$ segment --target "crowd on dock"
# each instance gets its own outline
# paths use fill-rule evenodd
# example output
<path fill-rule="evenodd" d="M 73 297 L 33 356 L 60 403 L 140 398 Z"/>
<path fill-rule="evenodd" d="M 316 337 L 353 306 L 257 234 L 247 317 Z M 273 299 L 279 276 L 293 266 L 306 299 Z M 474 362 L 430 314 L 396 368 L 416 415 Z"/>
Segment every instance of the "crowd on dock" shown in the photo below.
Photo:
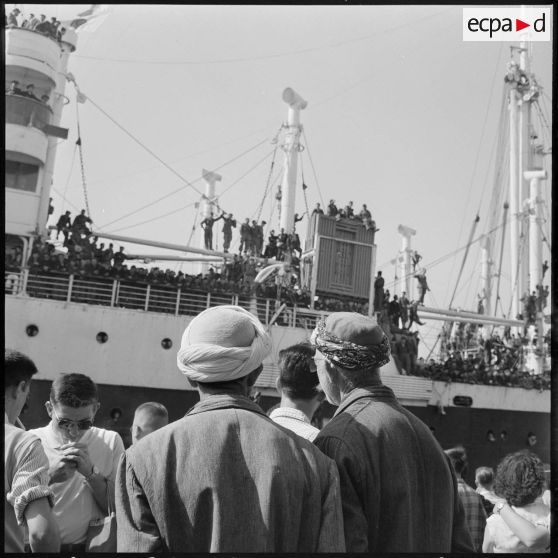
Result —
<path fill-rule="evenodd" d="M 59 373 L 52 382 L 45 406 L 50 420 L 26 432 L 23 422 L 32 380 L 39 368 L 28 356 L 10 349 L 5 349 L 5 552 L 80 553 L 88 552 L 197 553 L 215 552 L 254 553 L 497 553 L 550 552 L 551 504 L 544 464 L 537 454 L 537 435 L 529 430 L 525 444 L 495 463 L 476 468 L 473 487 L 464 480 L 468 469 L 468 450 L 459 443 L 444 450 L 429 427 L 399 403 L 393 391 L 381 382 L 380 368 L 390 360 L 391 345 L 383 329 L 368 316 L 336 311 L 316 324 L 309 341 L 284 348 L 277 354 L 279 404 L 264 412 L 254 385 L 273 349 L 270 334 L 255 316 L 239 306 L 217 306 L 202 311 L 186 326 L 176 356 L 177 367 L 199 394 L 199 401 L 173 422 L 164 404 L 149 400 L 136 407 L 129 437 L 119 420 L 123 410 L 114 408 L 107 423 L 95 423 L 101 403 L 97 383 L 83 373 Z M 338 410 L 325 425 L 313 420 L 325 399 Z"/>

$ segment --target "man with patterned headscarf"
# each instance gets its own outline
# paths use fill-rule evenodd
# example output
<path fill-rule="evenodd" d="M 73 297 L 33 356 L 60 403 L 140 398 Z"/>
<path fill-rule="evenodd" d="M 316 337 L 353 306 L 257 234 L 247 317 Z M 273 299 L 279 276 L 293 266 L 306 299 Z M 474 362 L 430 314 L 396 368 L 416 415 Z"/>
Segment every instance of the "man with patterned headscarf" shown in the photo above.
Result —
<path fill-rule="evenodd" d="M 391 389 L 383 385 L 380 379 L 380 367 L 388 363 L 390 358 L 390 343 L 384 332 L 372 319 L 356 313 L 341 312 L 331 314 L 319 322 L 310 339 L 316 350 L 315 359 L 320 383 L 328 401 L 338 407 L 333 419 L 319 433 L 314 443 L 337 464 L 340 473 L 346 552 L 394 553 L 415 552 L 426 553 L 473 552 L 470 536 L 466 527 L 463 507 L 458 497 L 456 478 L 450 463 L 428 427 L 399 403 Z"/>
<path fill-rule="evenodd" d="M 120 465 L 117 495 L 118 552 L 165 553 L 193 553 L 220 552 L 233 553 L 284 553 L 341 552 L 345 550 L 343 532 L 339 477 L 334 462 L 322 454 L 311 442 L 276 424 L 249 398 L 249 394 L 263 368 L 262 362 L 271 350 L 271 339 L 258 319 L 239 306 L 220 306 L 206 310 L 193 319 L 185 330 L 177 357 L 178 367 L 200 394 L 200 401 L 181 419 L 142 438 L 127 451 Z"/>

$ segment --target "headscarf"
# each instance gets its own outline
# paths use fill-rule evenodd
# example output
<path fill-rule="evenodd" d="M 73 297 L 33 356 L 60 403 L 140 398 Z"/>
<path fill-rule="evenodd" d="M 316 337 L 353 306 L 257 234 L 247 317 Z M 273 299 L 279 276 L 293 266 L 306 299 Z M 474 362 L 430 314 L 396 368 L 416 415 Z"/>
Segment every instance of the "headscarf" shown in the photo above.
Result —
<path fill-rule="evenodd" d="M 342 340 L 326 330 L 326 320 L 320 319 L 311 336 L 310 340 L 313 346 L 331 362 L 344 369 L 351 370 L 356 370 L 372 368 L 378 368 L 388 363 L 390 359 L 391 347 L 388 339 L 384 332 L 380 343 L 370 346 L 364 346 L 348 341 Z"/>
<path fill-rule="evenodd" d="M 191 321 L 182 337 L 181 346 L 177 354 L 177 365 L 180 371 L 192 380 L 205 383 L 234 380 L 245 376 L 260 366 L 264 359 L 271 351 L 272 345 L 271 338 L 258 319 L 246 310 L 238 306 L 225 305 L 207 309 Z M 207 318 L 208 313 L 212 313 L 211 322 L 220 325 L 221 330 L 226 331 L 227 320 L 231 321 L 231 328 L 227 332 L 228 339 L 234 338 L 236 328 L 245 330 L 251 324 L 254 330 L 254 337 L 250 346 L 231 347 L 220 345 L 215 337 L 215 330 L 208 331 L 209 336 L 213 338 L 213 343 L 190 343 L 190 334 L 194 329 L 197 337 L 203 337 L 204 330 L 199 328 L 207 328 L 206 324 L 200 327 L 200 316 Z"/>

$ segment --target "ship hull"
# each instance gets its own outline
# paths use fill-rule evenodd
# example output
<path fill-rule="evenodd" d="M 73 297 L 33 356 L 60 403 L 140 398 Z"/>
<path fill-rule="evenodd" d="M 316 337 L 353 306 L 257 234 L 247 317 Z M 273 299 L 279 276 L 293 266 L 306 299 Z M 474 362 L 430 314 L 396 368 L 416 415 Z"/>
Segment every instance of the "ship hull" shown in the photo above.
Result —
<path fill-rule="evenodd" d="M 22 295 L 6 295 L 5 300 L 5 345 L 28 354 L 38 365 L 39 371 L 34 382 L 28 410 L 23 419 L 28 429 L 43 425 L 49 420 L 44 407 L 52 380 L 61 373 L 80 372 L 92 377 L 98 383 L 102 405 L 97 418 L 100 425 L 108 424 L 111 409 L 120 408 L 123 412 L 119 429 L 124 438 L 128 438 L 134 409 L 145 401 L 159 401 L 168 408 L 171 421 L 180 418 L 199 400 L 197 394 L 176 367 L 176 354 L 183 331 L 193 316 L 177 315 L 30 297 Z M 429 379 L 400 375 L 392 364 L 381 369 L 383 382 L 392 388 L 404 406 L 426 423 L 444 448 L 462 444 L 468 449 L 472 476 L 477 466 L 486 465 L 494 467 L 503 456 L 510 452 L 526 448 L 527 432 L 536 432 L 538 443 L 534 449 L 547 464 L 550 460 L 550 392 L 470 384 L 434 382 Z M 279 402 L 275 386 L 277 352 L 282 348 L 307 339 L 311 330 L 307 327 L 270 326 L 274 347 L 272 355 L 264 362 L 264 371 L 256 386 L 262 395 L 260 402 L 265 411 Z M 332 416 L 334 408 L 328 404 L 323 410 L 324 417 Z M 28 326 L 36 326 L 36 335 L 27 334 Z M 489 442 L 487 438 L 489 430 L 495 434 L 495 442 Z M 470 406 L 459 406 L 464 402 Z"/>

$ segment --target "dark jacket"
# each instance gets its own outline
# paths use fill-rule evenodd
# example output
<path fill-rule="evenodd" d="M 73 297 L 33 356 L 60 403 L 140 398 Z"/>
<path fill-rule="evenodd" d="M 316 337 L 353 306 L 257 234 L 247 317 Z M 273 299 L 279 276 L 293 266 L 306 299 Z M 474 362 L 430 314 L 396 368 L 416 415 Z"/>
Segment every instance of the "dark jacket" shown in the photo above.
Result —
<path fill-rule="evenodd" d="M 423 422 L 401 406 L 390 388 L 380 385 L 354 389 L 341 403 L 333 418 L 318 435 L 314 443 L 337 463 L 341 481 L 346 548 L 348 552 L 376 552 L 385 553 L 420 552 L 425 553 L 474 552 L 466 525 L 463 507 L 457 494 L 457 484 L 454 472 L 446 456 L 428 428 Z"/>
<path fill-rule="evenodd" d="M 117 483 L 118 552 L 280 552 L 344 552 L 344 545 L 339 480 L 335 464 L 321 453 L 313 444 L 275 423 L 254 403 L 242 396 L 213 395 L 195 405 L 185 417 L 145 437 L 128 449 L 120 464 Z"/>

